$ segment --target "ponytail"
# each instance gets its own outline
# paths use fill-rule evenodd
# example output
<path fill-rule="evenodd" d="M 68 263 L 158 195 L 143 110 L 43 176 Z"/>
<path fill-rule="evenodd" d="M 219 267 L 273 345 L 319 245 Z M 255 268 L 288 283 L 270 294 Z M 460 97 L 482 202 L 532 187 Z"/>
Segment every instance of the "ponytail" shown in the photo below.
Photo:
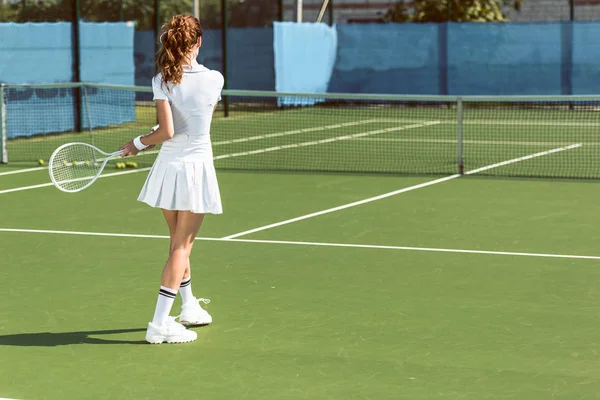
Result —
<path fill-rule="evenodd" d="M 191 52 L 199 39 L 202 35 L 202 29 L 198 20 L 194 17 L 190 15 L 185 14 L 175 16 L 167 23 L 162 26 L 160 38 L 161 47 L 157 54 L 157 68 L 162 74 L 163 85 L 169 83 L 176 85 L 180 83 L 183 77 L 183 65 L 187 63 Z"/>

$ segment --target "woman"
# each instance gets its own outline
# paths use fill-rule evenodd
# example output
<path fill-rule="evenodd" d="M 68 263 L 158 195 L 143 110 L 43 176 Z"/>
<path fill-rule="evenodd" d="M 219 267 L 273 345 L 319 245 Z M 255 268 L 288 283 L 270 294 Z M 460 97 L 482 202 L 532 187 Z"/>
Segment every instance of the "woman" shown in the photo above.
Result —
<path fill-rule="evenodd" d="M 136 154 L 140 151 L 160 143 L 164 143 L 141 191 L 138 200 L 161 209 L 170 231 L 170 252 L 162 273 L 161 285 L 153 320 L 149 323 L 145 340 L 150 343 L 177 343 L 194 341 L 197 337 L 196 332 L 186 329 L 182 324 L 195 325 L 205 325 L 212 322 L 212 317 L 198 304 L 209 300 L 195 298 L 192 294 L 189 257 L 195 237 L 206 213 L 218 214 L 222 213 L 221 199 L 212 158 L 212 151 L 209 131 L 213 113 L 219 100 L 224 81 L 223 77 L 218 71 L 212 71 L 197 63 L 196 58 L 202 42 L 202 29 L 197 19 L 189 15 L 177 15 L 162 27 L 160 39 L 162 46 L 157 56 L 157 62 L 160 72 L 153 80 L 152 84 L 159 125 L 157 129 L 144 136 L 139 136 L 123 146 L 123 157 Z M 182 296 L 182 307 L 178 322 L 169 314 L 178 290 Z"/>

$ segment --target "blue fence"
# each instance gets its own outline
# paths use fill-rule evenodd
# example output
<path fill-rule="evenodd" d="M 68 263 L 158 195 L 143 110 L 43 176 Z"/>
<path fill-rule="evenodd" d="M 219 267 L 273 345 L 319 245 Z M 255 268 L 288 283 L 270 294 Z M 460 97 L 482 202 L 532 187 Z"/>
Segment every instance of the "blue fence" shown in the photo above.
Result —
<path fill-rule="evenodd" d="M 72 81 L 71 23 L 4 23 L 0 26 L 0 83 L 55 83 Z M 134 85 L 133 39 L 134 25 L 126 23 L 80 23 L 81 41 L 81 80 L 88 82 Z M 71 89 L 8 89 L 7 94 L 7 133 L 9 138 L 53 132 L 70 131 L 75 128 L 75 91 Z M 82 99 L 81 115 L 87 116 L 85 100 L 93 113 L 91 121 L 86 117 L 81 119 L 83 128 L 88 128 L 90 121 L 93 128 L 135 120 L 135 101 L 133 93 L 126 94 L 90 88 L 87 92 L 87 99 Z"/>
<path fill-rule="evenodd" d="M 369 93 L 436 94 L 440 93 L 442 59 L 439 46 L 441 25 L 427 24 L 349 24 L 336 26 L 338 34 L 338 47 L 336 61 L 329 88 L 329 92 Z"/>
<path fill-rule="evenodd" d="M 254 28 L 229 28 L 228 33 L 228 88 L 251 90 L 274 90 L 275 84 L 274 72 L 273 29 L 269 27 L 263 28 Z M 135 79 L 136 85 L 149 86 L 155 70 L 154 61 L 154 31 L 135 31 L 135 50 L 136 70 Z M 223 62 L 222 47 L 222 30 L 204 30 L 203 41 L 199 54 L 198 61 L 208 68 L 222 71 Z"/>
<path fill-rule="evenodd" d="M 337 33 L 336 59 L 327 90 L 331 92 L 415 94 L 496 95 L 600 94 L 600 42 L 596 39 L 600 26 L 598 22 L 566 22 L 560 23 L 496 24 L 490 23 L 408 24 L 340 24 L 335 26 Z M 231 89 L 275 90 L 274 67 L 274 32 L 272 28 L 231 28 L 229 32 L 228 85 Z M 154 49 L 152 32 L 136 32 L 136 84 L 147 85 L 153 73 L 152 57 Z M 205 32 L 199 60 L 211 69 L 222 70 L 221 30 Z M 299 58 L 306 47 L 306 38 L 299 35 L 296 44 L 285 44 L 288 54 L 298 48 Z M 297 76 L 303 69 L 290 74 L 294 85 L 303 80 L 308 82 L 305 91 L 311 91 L 309 71 L 305 68 L 307 76 Z M 289 71 L 278 70 L 278 76 L 290 76 Z"/>
<path fill-rule="evenodd" d="M 413 24 L 374 24 L 338 25 L 338 46 L 337 59 L 329 89 L 333 92 L 419 94 L 482 95 L 600 94 L 600 43 L 597 39 L 600 23 L 593 22 L 502 24 L 485 23 Z"/>

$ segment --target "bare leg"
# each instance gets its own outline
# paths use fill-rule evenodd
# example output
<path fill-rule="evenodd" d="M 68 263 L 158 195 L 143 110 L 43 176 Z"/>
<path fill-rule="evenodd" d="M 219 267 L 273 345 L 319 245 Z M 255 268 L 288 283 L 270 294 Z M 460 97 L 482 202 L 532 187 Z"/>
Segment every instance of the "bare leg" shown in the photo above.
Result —
<path fill-rule="evenodd" d="M 170 240 L 169 255 L 173 251 L 174 247 L 173 239 L 177 228 L 177 223 L 178 215 L 179 211 L 175 211 L 162 209 L 165 220 L 169 228 L 170 236 Z M 190 275 L 191 270 L 190 269 L 190 265 L 189 260 L 184 274 L 182 279 L 187 279 Z"/>
<path fill-rule="evenodd" d="M 163 210 L 166 219 L 170 229 L 173 223 L 174 227 L 171 236 L 171 240 L 169 257 L 163 270 L 162 276 L 161 285 L 170 289 L 177 290 L 186 274 L 189 276 L 189 258 L 193 245 L 194 240 L 203 221 L 204 214 L 196 214 L 189 211 L 175 211 Z"/>

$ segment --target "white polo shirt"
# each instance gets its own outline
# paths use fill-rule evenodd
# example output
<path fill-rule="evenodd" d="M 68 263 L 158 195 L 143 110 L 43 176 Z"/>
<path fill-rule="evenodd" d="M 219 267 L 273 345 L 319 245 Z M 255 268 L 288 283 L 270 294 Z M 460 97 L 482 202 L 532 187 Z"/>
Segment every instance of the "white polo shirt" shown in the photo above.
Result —
<path fill-rule="evenodd" d="M 185 65 L 183 77 L 181 83 L 177 85 L 168 84 L 164 85 L 162 81 L 162 74 L 160 73 L 153 78 L 152 83 L 154 100 L 169 100 L 171 107 L 174 126 L 174 135 L 203 136 L 210 143 L 210 126 L 215 105 L 221 98 L 221 93 L 224 83 L 224 79 L 221 73 L 214 70 L 210 70 L 202 65 L 197 64 L 192 67 Z"/>

